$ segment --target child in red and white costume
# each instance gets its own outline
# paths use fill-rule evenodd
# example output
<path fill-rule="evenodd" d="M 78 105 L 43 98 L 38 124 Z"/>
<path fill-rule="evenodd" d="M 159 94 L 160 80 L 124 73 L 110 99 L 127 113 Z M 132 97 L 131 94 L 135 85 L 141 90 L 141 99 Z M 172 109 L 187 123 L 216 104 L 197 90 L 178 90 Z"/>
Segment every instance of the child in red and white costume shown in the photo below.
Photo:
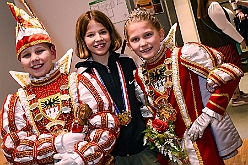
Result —
<path fill-rule="evenodd" d="M 182 47 L 176 47 L 175 43 L 176 23 L 171 29 L 166 38 L 164 38 L 164 31 L 158 20 L 144 9 L 137 9 L 132 12 L 125 24 L 125 34 L 127 41 L 127 45 L 143 60 L 143 64 L 138 68 L 135 74 L 137 95 L 144 104 L 143 112 L 143 116 L 154 119 L 159 119 L 163 121 L 173 120 L 175 127 L 175 135 L 181 139 L 181 145 L 188 157 L 190 164 L 196 165 L 200 164 L 209 165 L 224 165 L 223 159 L 229 158 L 237 153 L 236 149 L 241 146 L 242 142 L 235 128 L 225 110 L 243 72 L 237 67 L 231 64 L 226 63 L 222 63 L 222 54 L 212 48 L 196 43 L 187 43 Z M 166 160 L 160 159 L 162 163 L 167 164 Z"/>
<path fill-rule="evenodd" d="M 107 91 L 103 89 L 99 86 L 99 82 L 88 74 L 80 75 L 73 73 L 69 73 L 70 66 L 72 55 L 72 48 L 61 59 L 54 63 L 52 62 L 56 57 L 56 53 L 55 46 L 52 42 L 50 37 L 42 23 L 35 16 L 29 16 L 24 10 L 17 8 L 13 3 L 8 3 L 10 10 L 17 21 L 16 36 L 16 55 L 18 59 L 27 73 L 21 72 L 10 71 L 11 76 L 21 85 L 17 93 L 8 95 L 3 103 L 1 117 L 1 128 L 2 146 L 3 152 L 8 162 L 12 164 L 55 164 L 59 165 L 64 164 L 100 164 L 108 158 L 108 162 L 112 160 L 109 154 L 112 150 L 119 133 L 120 127 L 119 121 L 116 116 L 113 102 Z M 86 105 L 87 112 L 79 113 L 77 111 L 78 107 L 83 107 Z M 78 122 L 81 118 L 85 123 Z"/>

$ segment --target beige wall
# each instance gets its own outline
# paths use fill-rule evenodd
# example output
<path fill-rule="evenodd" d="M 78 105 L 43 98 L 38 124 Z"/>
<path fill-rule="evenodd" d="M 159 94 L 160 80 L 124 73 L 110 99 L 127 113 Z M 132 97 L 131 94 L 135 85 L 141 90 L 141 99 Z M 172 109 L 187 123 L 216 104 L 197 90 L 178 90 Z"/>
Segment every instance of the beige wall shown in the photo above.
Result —
<path fill-rule="evenodd" d="M 10 70 L 17 70 L 22 71 L 22 68 L 19 61 L 16 59 L 15 52 L 15 30 L 14 28 L 16 24 L 16 22 L 8 8 L 7 3 L 6 5 L 7 0 L 0 0 L 0 38 L 1 42 L 0 47 L 0 57 L 1 55 L 0 62 L 0 69 L 1 67 L 0 76 L 0 92 L 1 90 L 0 97 L 0 107 L 5 97 L 8 93 L 14 93 L 18 90 L 17 89 L 19 86 L 11 77 L 8 72 Z M 8 2 L 13 2 L 13 0 L 8 0 Z"/>
<path fill-rule="evenodd" d="M 195 19 L 194 18 L 193 13 L 190 2 L 189 0 L 174 0 L 174 3 L 177 15 L 181 30 L 183 41 L 184 43 L 189 42 L 199 42 L 199 36 L 196 27 Z"/>

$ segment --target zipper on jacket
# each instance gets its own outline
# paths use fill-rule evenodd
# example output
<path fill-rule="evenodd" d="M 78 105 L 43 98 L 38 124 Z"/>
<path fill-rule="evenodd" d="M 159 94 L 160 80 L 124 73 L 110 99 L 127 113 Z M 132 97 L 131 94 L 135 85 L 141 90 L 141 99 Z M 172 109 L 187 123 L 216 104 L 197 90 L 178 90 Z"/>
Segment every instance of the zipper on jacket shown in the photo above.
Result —
<path fill-rule="evenodd" d="M 109 68 L 109 66 L 106 66 L 106 68 L 108 71 L 108 73 L 112 73 L 111 72 Z"/>

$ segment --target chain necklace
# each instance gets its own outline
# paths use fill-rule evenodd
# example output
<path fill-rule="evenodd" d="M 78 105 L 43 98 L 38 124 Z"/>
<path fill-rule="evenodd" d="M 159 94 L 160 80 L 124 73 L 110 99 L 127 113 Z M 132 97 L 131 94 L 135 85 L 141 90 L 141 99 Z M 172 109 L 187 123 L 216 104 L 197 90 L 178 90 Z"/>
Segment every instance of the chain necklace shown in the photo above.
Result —
<path fill-rule="evenodd" d="M 70 114 L 73 113 L 71 110 L 72 105 L 70 95 L 69 97 L 68 75 L 64 73 L 60 73 L 57 69 L 47 80 L 43 80 L 42 82 L 32 82 L 27 90 L 27 100 L 29 103 L 29 109 L 33 119 L 35 121 L 38 132 L 49 132 L 52 134 L 56 135 L 67 132 L 69 128 L 67 121 L 71 121 L 73 120 L 70 116 L 74 116 Z M 44 91 L 44 88 L 46 88 L 47 92 L 51 93 L 51 95 L 38 92 L 40 91 Z M 33 85 L 35 88 L 37 92 L 33 91 Z M 53 85 L 49 84 L 53 82 Z M 59 89 L 59 93 L 57 92 Z M 37 99 L 38 96 L 38 101 Z"/>
<path fill-rule="evenodd" d="M 167 58 L 163 57 L 165 58 L 163 63 L 159 65 L 156 65 L 156 67 L 149 70 L 148 69 L 148 65 L 149 65 L 146 61 L 145 63 L 141 65 L 143 78 L 144 78 L 145 86 L 148 96 L 148 102 L 153 105 L 153 106 L 156 110 L 156 114 L 159 119 L 165 121 L 175 121 L 176 119 L 176 111 L 169 102 L 169 98 L 172 90 L 173 84 L 172 80 L 173 80 L 172 64 L 172 60 L 171 58 Z M 167 51 L 167 54 L 171 52 Z"/>

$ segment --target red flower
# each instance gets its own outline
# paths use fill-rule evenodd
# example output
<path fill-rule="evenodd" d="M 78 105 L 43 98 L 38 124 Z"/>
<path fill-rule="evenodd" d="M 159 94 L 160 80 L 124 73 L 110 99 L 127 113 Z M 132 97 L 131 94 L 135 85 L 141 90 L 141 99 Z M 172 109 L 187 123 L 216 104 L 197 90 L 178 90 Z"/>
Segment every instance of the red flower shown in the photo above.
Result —
<path fill-rule="evenodd" d="M 152 121 L 152 125 L 154 129 L 155 128 L 158 132 L 162 133 L 166 131 L 168 127 L 168 124 L 165 122 L 159 119 L 156 119 Z"/>
<path fill-rule="evenodd" d="M 151 138 L 148 138 L 148 140 L 152 143 L 155 141 Z"/>

